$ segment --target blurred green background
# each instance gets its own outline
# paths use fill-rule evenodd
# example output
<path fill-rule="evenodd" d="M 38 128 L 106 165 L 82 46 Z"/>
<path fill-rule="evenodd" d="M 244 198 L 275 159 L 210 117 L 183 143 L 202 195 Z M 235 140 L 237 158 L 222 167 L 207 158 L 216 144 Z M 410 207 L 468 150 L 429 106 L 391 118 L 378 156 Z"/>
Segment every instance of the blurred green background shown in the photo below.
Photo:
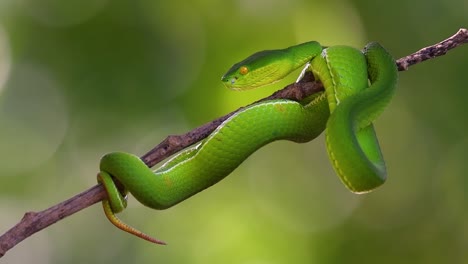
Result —
<path fill-rule="evenodd" d="M 362 48 L 368 41 L 379 41 L 398 58 L 446 38 L 468 23 L 468 2 L 464 0 L 371 1 L 367 0 L 330 1 L 298 0 L 281 1 L 251 0 L 223 1 L 195 0 L 191 1 L 109 0 L 0 0 L 0 234 L 14 225 L 26 211 L 45 209 L 94 185 L 100 157 L 106 152 L 121 150 L 142 155 L 169 134 L 182 133 L 266 95 L 292 81 L 295 75 L 269 88 L 240 93 L 222 87 L 220 77 L 231 65 L 258 50 L 284 47 L 310 40 L 318 40 L 324 45 L 347 44 Z M 402 73 L 395 99 L 375 124 L 388 167 L 389 181 L 382 187 L 367 195 L 352 195 L 340 182 L 329 164 L 322 136 L 309 144 L 276 142 L 258 151 L 222 182 L 167 211 L 149 210 L 131 199 L 129 208 L 120 217 L 128 223 L 169 243 L 167 247 L 153 245 L 119 231 L 106 220 L 98 204 L 60 222 L 24 241 L 0 259 L 1 263 L 235 263 L 243 264 L 310 263 L 468 263 L 468 176 L 468 124 L 466 114 L 468 95 L 468 45 L 452 51 L 445 56 L 417 65 Z"/>

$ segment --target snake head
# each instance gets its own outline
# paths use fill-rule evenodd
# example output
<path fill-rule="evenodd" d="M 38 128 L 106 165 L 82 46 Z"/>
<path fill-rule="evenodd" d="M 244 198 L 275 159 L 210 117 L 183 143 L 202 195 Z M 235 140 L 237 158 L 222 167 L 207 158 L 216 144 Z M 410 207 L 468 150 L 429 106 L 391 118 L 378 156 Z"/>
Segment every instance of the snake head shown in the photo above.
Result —
<path fill-rule="evenodd" d="M 226 87 L 235 90 L 245 90 L 271 84 L 282 79 L 294 70 L 304 65 L 314 57 L 320 54 L 322 47 L 318 42 L 312 41 L 281 49 L 260 51 L 233 65 L 222 78 L 222 80 Z"/>
<path fill-rule="evenodd" d="M 249 74 L 249 68 L 248 66 L 243 64 L 239 66 L 238 64 L 233 65 L 229 71 L 222 77 L 222 81 L 227 88 L 235 90 L 239 90 L 248 89 L 249 86 L 244 85 L 242 84 L 245 75 Z M 238 82 L 239 78 L 241 80 Z M 248 79 L 248 77 L 245 78 Z"/>
<path fill-rule="evenodd" d="M 234 90 L 246 90 L 259 87 L 273 83 L 281 79 L 288 74 L 292 70 L 289 61 L 284 59 L 286 55 L 284 50 L 265 50 L 256 53 L 241 61 L 235 64 L 226 72 L 222 78 L 222 81 L 227 88 Z"/>

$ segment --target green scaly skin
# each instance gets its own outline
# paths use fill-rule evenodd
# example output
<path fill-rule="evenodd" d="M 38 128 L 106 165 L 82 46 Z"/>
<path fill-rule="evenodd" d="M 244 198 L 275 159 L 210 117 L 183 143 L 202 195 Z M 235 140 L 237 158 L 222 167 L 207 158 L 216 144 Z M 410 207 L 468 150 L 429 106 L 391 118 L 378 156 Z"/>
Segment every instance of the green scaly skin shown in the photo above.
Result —
<path fill-rule="evenodd" d="M 255 104 L 235 114 L 225 121 L 207 138 L 197 145 L 180 153 L 153 172 L 137 156 L 119 151 L 105 155 L 101 160 L 98 181 L 103 184 L 108 194 L 108 200 L 102 201 L 106 215 L 112 223 L 123 230 L 155 243 L 165 243 L 150 237 L 122 223 L 115 215 L 126 207 L 125 195 L 129 192 L 144 205 L 156 209 L 166 209 L 215 184 L 228 175 L 251 154 L 266 144 L 281 139 L 297 142 L 306 142 L 316 138 L 325 128 L 328 153 L 333 166 L 344 184 L 353 192 L 366 192 L 374 189 L 383 183 L 386 177 L 385 166 L 372 123 L 389 102 L 396 86 L 397 72 L 394 60 L 379 44 L 373 43 L 367 45 L 364 52 L 345 46 L 337 46 L 324 49 L 318 42 L 306 42 L 286 49 L 261 51 L 234 65 L 222 78 L 223 83 L 229 88 L 236 90 L 244 90 L 269 84 L 279 80 L 310 61 L 309 69 L 324 85 L 326 91 L 314 95 L 300 102 L 285 100 L 276 100 Z M 368 78 L 372 84 L 368 88 Z"/>

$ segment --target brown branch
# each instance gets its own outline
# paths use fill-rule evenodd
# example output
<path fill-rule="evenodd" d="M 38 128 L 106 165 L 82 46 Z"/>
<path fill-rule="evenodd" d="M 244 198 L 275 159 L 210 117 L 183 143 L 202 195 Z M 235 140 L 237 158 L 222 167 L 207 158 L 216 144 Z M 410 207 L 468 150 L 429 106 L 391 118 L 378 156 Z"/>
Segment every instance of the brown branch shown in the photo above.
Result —
<path fill-rule="evenodd" d="M 464 44 L 468 43 L 468 30 L 462 27 L 457 33 L 450 37 L 438 43 L 424 48 L 414 53 L 402 58 L 398 59 L 396 63 L 399 71 L 405 71 L 411 66 L 429 59 L 444 55 L 450 50 Z"/>
<path fill-rule="evenodd" d="M 106 194 L 101 185 L 95 185 L 95 186 L 67 200 L 45 210 L 38 212 L 27 212 L 18 224 L 0 236 L 0 258 L 10 249 L 28 237 L 66 217 L 73 214 L 98 202 L 105 198 Z M 143 156 L 141 158 L 150 168 L 164 159 L 177 152 L 205 138 L 225 120 L 243 108 L 239 109 L 199 127 L 183 135 L 171 135 Z M 446 54 L 449 50 L 468 42 L 468 29 L 461 28 L 456 34 L 445 40 L 436 44 L 422 49 L 408 56 L 401 58 L 396 61 L 399 71 L 406 71 L 408 67 L 432 58 Z M 282 98 L 299 101 L 313 94 L 323 90 L 321 83 L 314 81 L 310 73 L 304 77 L 299 83 L 290 84 L 283 89 L 266 98 L 259 100 L 262 101 Z"/>

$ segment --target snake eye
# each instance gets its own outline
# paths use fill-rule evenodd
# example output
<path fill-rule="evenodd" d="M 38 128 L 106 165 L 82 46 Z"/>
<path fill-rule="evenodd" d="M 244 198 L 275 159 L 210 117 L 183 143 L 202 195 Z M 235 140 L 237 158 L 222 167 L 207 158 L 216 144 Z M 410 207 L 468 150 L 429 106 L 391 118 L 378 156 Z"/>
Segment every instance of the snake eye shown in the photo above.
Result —
<path fill-rule="evenodd" d="M 241 68 L 240 66 L 239 73 L 243 75 L 247 74 L 249 70 L 248 69 L 246 66 L 242 66 Z"/>

